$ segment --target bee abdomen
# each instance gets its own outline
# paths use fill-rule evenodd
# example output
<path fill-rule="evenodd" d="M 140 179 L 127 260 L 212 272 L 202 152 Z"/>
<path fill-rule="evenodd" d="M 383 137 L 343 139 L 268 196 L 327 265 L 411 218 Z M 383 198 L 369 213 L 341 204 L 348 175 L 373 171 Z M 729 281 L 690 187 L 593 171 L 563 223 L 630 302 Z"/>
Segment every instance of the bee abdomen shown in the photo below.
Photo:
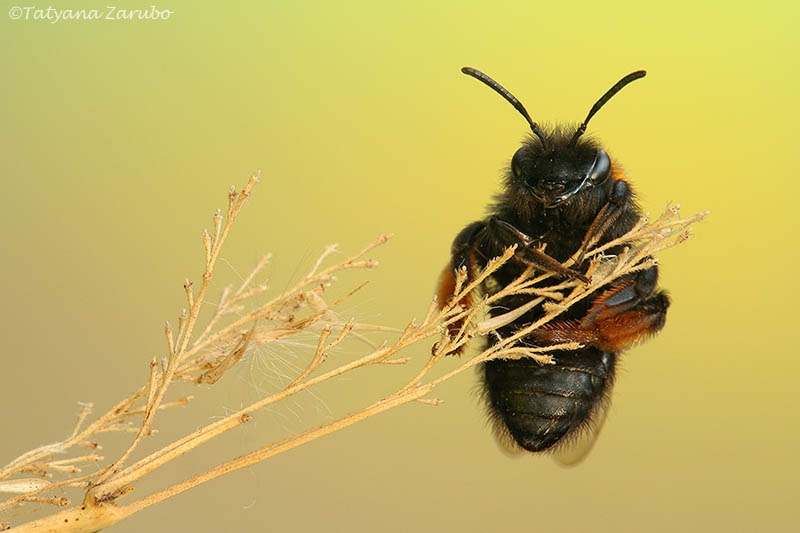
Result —
<path fill-rule="evenodd" d="M 492 416 L 501 420 L 517 443 L 523 448 L 530 451 L 540 451 L 551 447 L 565 436 L 590 420 L 594 407 L 600 403 L 612 384 L 616 357 L 614 353 L 600 351 L 590 347 L 572 352 L 560 352 L 555 355 L 556 365 L 543 365 L 531 359 L 489 361 L 484 366 L 486 394 Z"/>

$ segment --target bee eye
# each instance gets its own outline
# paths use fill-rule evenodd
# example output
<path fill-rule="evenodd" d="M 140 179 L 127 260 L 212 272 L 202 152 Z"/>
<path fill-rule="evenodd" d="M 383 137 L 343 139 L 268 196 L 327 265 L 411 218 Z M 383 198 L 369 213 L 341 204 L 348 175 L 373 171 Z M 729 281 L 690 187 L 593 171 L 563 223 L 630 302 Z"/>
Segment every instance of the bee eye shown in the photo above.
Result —
<path fill-rule="evenodd" d="M 590 182 L 596 185 L 605 181 L 609 175 L 611 166 L 610 163 L 610 159 L 604 150 L 599 150 L 593 163 L 589 171 L 588 176 Z"/>
<path fill-rule="evenodd" d="M 521 178 L 522 172 L 520 163 L 521 157 L 521 149 L 519 149 L 512 158 L 511 163 L 511 167 L 512 175 L 516 178 Z"/>

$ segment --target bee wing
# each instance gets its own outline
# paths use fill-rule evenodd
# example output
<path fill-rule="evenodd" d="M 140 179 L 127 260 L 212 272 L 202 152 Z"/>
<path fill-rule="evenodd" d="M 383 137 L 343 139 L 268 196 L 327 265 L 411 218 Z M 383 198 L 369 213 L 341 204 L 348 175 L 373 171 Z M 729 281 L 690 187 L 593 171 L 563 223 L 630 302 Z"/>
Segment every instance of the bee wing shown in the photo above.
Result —
<path fill-rule="evenodd" d="M 594 446 L 608 416 L 610 408 L 610 402 L 606 400 L 598 405 L 594 411 L 589 422 L 583 427 L 578 429 L 575 434 L 566 438 L 562 443 L 557 446 L 553 452 L 554 461 L 563 466 L 573 466 L 584 460 Z"/>

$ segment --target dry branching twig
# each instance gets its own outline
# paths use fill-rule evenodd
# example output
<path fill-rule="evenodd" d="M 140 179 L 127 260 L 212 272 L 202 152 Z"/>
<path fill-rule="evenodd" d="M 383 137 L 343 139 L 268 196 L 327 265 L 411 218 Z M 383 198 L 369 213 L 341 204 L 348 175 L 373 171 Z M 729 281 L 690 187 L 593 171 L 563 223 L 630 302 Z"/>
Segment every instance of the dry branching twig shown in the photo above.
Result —
<path fill-rule="evenodd" d="M 682 220 L 674 207 L 652 222 L 642 219 L 630 233 L 615 241 L 589 250 L 584 257 L 591 258 L 590 284 L 575 280 L 545 286 L 541 283 L 552 275 L 529 271 L 509 286 L 466 310 L 457 303 L 513 256 L 513 248 L 491 262 L 478 278 L 467 284 L 465 273 L 457 277 L 455 297 L 441 305 L 432 302 L 422 322 L 408 324 L 393 341 L 368 349 L 368 353 L 328 368 L 330 350 L 369 326 L 339 320 L 332 310 L 339 302 L 327 303 L 323 296 L 340 271 L 373 268 L 377 263 L 364 257 L 389 239 L 384 235 L 345 261 L 324 268 L 336 247 L 327 248 L 308 274 L 285 292 L 260 305 L 253 305 L 254 298 L 266 294 L 266 286 L 253 283 L 270 258 L 264 257 L 236 290 L 223 289 L 220 301 L 205 327 L 198 332 L 198 320 L 223 244 L 259 177 L 256 173 L 240 192 L 230 189 L 227 212 L 214 214 L 214 232 L 204 232 L 205 264 L 198 290 L 188 279 L 183 285 L 188 309 L 180 314 L 176 330 L 168 322 L 165 328 L 166 347 L 164 359 L 150 361 L 148 383 L 90 423 L 91 405 L 83 405 L 72 434 L 62 441 L 29 451 L 0 469 L 0 491 L 13 495 L 0 503 L 0 517 L 28 504 L 70 505 L 70 501 L 53 493 L 68 486 L 84 491 L 83 502 L 18 527 L 18 531 L 97 531 L 145 508 L 226 473 L 246 467 L 394 407 L 415 401 L 436 405 L 440 402 L 429 395 L 438 384 L 491 358 L 533 357 L 543 364 L 550 363 L 552 351 L 578 348 L 573 343 L 540 348 L 520 347 L 519 339 L 550 321 L 577 302 L 628 273 L 651 266 L 655 254 L 687 239 L 689 226 L 703 217 L 703 213 Z M 372 365 L 405 364 L 409 358 L 399 355 L 411 346 L 438 339 L 429 358 L 415 376 L 404 385 L 374 403 L 322 425 L 266 445 L 195 476 L 129 502 L 123 500 L 143 477 L 208 441 L 249 421 L 256 411 L 343 374 Z M 152 429 L 159 410 L 189 403 L 190 396 L 166 402 L 169 387 L 177 381 L 213 385 L 248 353 L 249 347 L 277 342 L 304 332 L 313 332 L 319 339 L 306 367 L 282 389 L 130 463 Z M 510 337 L 498 341 L 482 352 L 433 378 L 430 372 L 440 359 L 464 346 L 473 336 L 489 334 L 534 305 L 542 305 L 546 316 Z M 125 451 L 115 460 L 86 474 L 81 469 L 87 465 L 102 465 L 105 459 L 91 450 L 99 450 L 98 436 L 107 431 L 132 431 L 136 433 Z M 497 300 L 516 292 L 536 296 L 528 307 L 488 320 L 480 320 Z M 619 244 L 627 247 L 616 257 L 605 257 L 604 251 Z M 448 324 L 463 324 L 458 333 L 448 337 Z"/>

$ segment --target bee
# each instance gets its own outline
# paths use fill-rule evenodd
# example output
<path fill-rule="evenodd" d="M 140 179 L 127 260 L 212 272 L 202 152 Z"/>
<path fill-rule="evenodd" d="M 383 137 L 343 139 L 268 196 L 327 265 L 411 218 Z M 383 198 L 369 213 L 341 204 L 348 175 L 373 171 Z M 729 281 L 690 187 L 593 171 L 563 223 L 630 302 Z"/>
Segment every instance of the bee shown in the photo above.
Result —
<path fill-rule="evenodd" d="M 613 96 L 630 83 L 645 76 L 645 71 L 636 71 L 620 79 L 594 104 L 581 125 L 563 125 L 545 129 L 534 122 L 520 101 L 493 79 L 472 67 L 461 70 L 496 91 L 524 117 L 533 132 L 512 157 L 501 192 L 489 207 L 489 217 L 465 226 L 452 243 L 451 260 L 439 281 L 439 301 L 444 305 L 454 293 L 456 274 L 463 267 L 470 282 L 489 260 L 502 254 L 505 249 L 516 244 L 516 254 L 483 283 L 482 293 L 490 295 L 505 287 L 531 266 L 538 271 L 554 273 L 552 286 L 566 278 L 587 280 L 588 261 L 582 259 L 588 243 L 605 244 L 626 234 L 642 216 L 632 188 L 618 162 L 596 141 L 584 135 L 589 121 Z M 619 352 L 663 328 L 670 299 L 664 291 L 658 289 L 658 270 L 656 265 L 628 275 L 591 297 L 578 302 L 553 321 L 518 341 L 522 346 L 544 346 L 573 341 L 581 344 L 581 349 L 554 351 L 554 365 L 544 365 L 530 358 L 487 361 L 480 370 L 489 416 L 499 443 L 509 451 L 552 452 L 561 464 L 576 464 L 589 453 L 606 418 Z M 510 336 L 545 315 L 540 305 L 497 329 L 489 344 Z M 488 314 L 498 316 L 525 305 L 535 297 L 519 294 L 503 298 Z M 578 258 L 571 268 L 561 265 L 570 258 Z M 621 247 L 608 249 L 608 254 L 620 253 Z M 461 304 L 471 305 L 469 296 Z"/>

